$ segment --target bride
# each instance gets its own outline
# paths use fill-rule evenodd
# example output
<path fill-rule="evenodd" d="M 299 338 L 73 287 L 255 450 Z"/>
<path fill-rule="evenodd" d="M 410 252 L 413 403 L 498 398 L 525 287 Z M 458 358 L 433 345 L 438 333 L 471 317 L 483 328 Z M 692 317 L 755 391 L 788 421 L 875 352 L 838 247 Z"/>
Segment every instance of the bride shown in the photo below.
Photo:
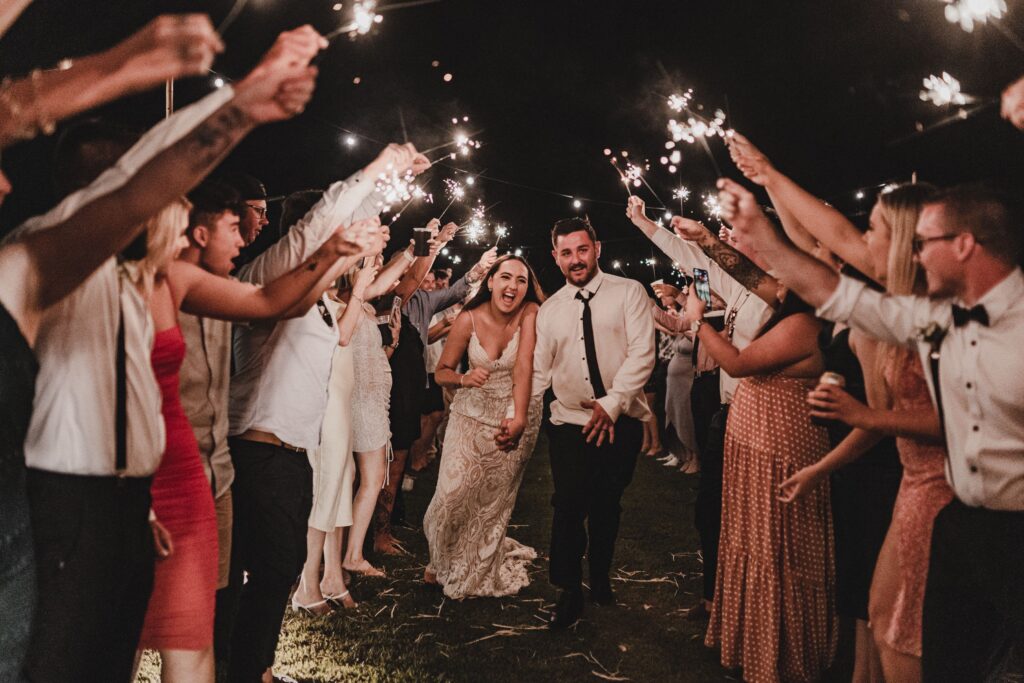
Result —
<path fill-rule="evenodd" d="M 536 557 L 536 551 L 505 536 L 528 456 L 532 453 L 541 417 L 540 399 L 530 400 L 536 315 L 544 296 L 529 265 L 521 257 L 509 255 L 497 260 L 486 275 L 480 288 L 456 319 L 434 375 L 438 384 L 456 389 L 443 448 L 437 488 L 423 520 L 431 557 L 424 576 L 425 582 L 441 584 L 447 597 L 458 599 L 468 596 L 501 596 L 514 594 L 529 583 L 526 565 Z M 464 375 L 456 370 L 467 350 L 470 369 Z"/>

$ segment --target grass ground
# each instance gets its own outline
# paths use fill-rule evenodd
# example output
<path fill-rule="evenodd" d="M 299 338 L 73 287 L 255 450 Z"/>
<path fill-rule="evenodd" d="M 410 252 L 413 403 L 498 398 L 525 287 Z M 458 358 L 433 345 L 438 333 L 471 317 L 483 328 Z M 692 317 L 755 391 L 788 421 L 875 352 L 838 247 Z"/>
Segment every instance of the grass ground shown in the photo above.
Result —
<path fill-rule="evenodd" d="M 532 571 L 532 583 L 515 598 L 451 600 L 420 582 L 428 548 L 420 530 L 398 529 L 396 535 L 410 551 L 410 556 L 380 560 L 390 578 L 357 580 L 351 589 L 359 608 L 314 619 L 287 614 L 274 670 L 303 682 L 364 681 L 488 681 L 718 681 L 731 679 L 717 662 L 717 655 L 703 647 L 704 624 L 684 620 L 680 609 L 693 604 L 700 589 L 700 563 L 692 520 L 696 478 L 669 471 L 653 460 L 642 458 L 624 500 L 613 582 L 619 604 L 611 609 L 589 606 L 582 622 L 568 632 L 552 633 L 544 626 L 557 594 L 547 581 L 547 551 L 551 519 L 550 498 L 552 491 L 546 444 L 543 433 L 528 467 L 511 522 L 510 536 L 537 548 L 540 557 Z M 407 519 L 418 525 L 433 493 L 436 465 L 418 478 L 414 492 L 406 495 Z M 140 680 L 159 680 L 154 658 L 148 658 Z"/>

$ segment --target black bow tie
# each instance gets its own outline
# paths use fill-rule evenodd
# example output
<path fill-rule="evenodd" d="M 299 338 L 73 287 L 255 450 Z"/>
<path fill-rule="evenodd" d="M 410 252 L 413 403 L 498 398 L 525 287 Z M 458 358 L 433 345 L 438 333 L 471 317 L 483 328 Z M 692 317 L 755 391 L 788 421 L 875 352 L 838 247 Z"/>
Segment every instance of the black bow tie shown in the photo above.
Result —
<path fill-rule="evenodd" d="M 955 327 L 962 327 L 972 320 L 973 320 L 984 326 L 989 326 L 989 316 L 983 305 L 976 305 L 970 309 L 964 308 L 954 304 L 952 307 L 952 313 L 953 323 Z"/>

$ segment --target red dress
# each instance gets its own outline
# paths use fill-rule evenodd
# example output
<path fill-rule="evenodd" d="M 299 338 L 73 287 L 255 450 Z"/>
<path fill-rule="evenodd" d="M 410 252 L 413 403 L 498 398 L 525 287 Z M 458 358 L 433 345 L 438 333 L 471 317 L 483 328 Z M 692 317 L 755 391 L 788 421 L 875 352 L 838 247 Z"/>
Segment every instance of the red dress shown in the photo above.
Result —
<path fill-rule="evenodd" d="M 179 394 L 179 371 L 185 355 L 185 342 L 178 326 L 156 333 L 151 362 L 163 396 L 163 415 L 166 426 L 166 450 L 151 487 L 153 509 L 158 519 L 171 533 L 174 551 L 170 557 L 156 560 L 154 584 L 140 641 L 140 648 L 200 650 L 212 646 L 218 550 L 217 526 L 212 493 L 202 466 L 197 443 L 191 426 L 181 406 Z"/>

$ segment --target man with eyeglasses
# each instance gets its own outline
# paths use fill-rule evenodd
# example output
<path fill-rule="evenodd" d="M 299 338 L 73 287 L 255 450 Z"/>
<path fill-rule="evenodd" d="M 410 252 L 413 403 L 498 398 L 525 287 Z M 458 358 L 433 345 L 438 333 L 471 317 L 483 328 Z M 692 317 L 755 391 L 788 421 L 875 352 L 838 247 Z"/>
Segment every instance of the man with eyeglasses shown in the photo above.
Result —
<path fill-rule="evenodd" d="M 915 251 L 926 276 L 928 297 L 884 295 L 834 271 L 785 242 L 761 213 L 752 194 L 735 183 L 722 178 L 719 182 L 723 218 L 769 263 L 782 282 L 819 309 L 817 315 L 853 326 L 887 343 L 918 348 L 947 444 L 946 478 L 957 497 L 935 517 L 923 615 L 922 672 L 925 681 L 983 680 L 1000 647 L 1024 641 L 1024 596 L 1019 575 L 1024 559 L 1024 359 L 1019 348 L 1024 336 L 1024 277 L 1018 264 L 1022 252 L 1021 205 L 1017 198 L 986 185 L 962 185 L 941 192 L 924 204 L 916 226 Z"/>
<path fill-rule="evenodd" d="M 326 407 L 332 355 L 339 342 L 338 329 L 322 299 L 325 290 L 353 263 L 345 258 L 321 280 L 320 287 L 296 307 L 302 314 L 295 318 L 269 323 L 236 325 L 234 333 L 235 372 L 230 385 L 229 446 L 235 470 L 233 546 L 231 585 L 242 587 L 239 607 L 230 644 L 229 681 L 252 681 L 266 676 L 273 662 L 280 626 L 290 589 L 305 560 L 307 524 L 313 495 L 312 471 L 306 452 L 317 447 Z M 377 239 L 364 253 L 376 253 L 388 236 L 377 217 L 384 203 L 374 181 L 386 171 L 422 173 L 430 164 L 412 145 L 390 145 L 362 171 L 324 191 L 304 191 L 289 196 L 282 209 L 281 225 L 289 226 L 279 241 L 236 272 L 240 280 L 262 285 L 299 265 L 333 233 L 338 225 L 356 226 L 369 221 L 377 230 Z M 243 586 L 242 573 L 249 575 Z"/>

